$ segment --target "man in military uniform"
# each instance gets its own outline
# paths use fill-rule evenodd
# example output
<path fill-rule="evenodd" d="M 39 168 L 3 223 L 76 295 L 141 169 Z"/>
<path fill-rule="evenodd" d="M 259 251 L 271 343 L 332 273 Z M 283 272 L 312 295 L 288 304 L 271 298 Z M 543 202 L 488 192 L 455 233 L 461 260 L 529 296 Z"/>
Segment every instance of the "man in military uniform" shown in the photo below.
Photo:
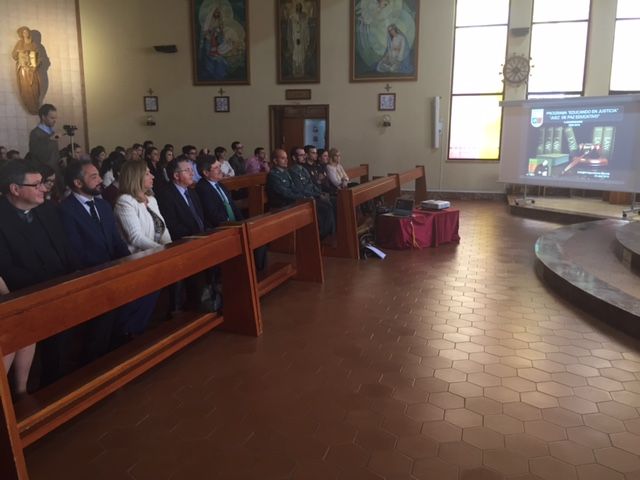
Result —
<path fill-rule="evenodd" d="M 335 218 L 332 206 L 322 195 L 320 191 L 312 182 L 307 171 L 301 165 L 297 165 L 295 170 L 289 171 L 287 153 L 281 149 L 276 149 L 271 156 L 273 166 L 267 178 L 267 192 L 270 205 L 275 208 L 281 207 L 292 204 L 297 200 L 307 198 L 314 198 L 315 200 L 320 238 L 325 238 L 335 232 Z M 305 172 L 300 175 L 300 171 Z"/>

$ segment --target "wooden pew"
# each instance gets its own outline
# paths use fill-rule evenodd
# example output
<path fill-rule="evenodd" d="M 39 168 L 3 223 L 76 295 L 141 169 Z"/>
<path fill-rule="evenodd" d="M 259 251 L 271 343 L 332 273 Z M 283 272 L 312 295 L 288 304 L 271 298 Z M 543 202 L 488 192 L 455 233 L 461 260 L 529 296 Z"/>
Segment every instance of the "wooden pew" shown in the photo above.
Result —
<path fill-rule="evenodd" d="M 359 183 L 364 183 L 369 181 L 369 164 L 361 164 L 358 166 L 345 169 L 346 174 L 351 180 L 359 178 Z"/>
<path fill-rule="evenodd" d="M 259 297 L 261 297 L 291 277 L 296 280 L 324 283 L 324 277 L 314 200 L 304 200 L 290 207 L 257 217 L 252 218 L 243 223 L 247 226 L 249 248 L 253 250 L 290 234 L 293 238 L 293 251 L 295 255 L 295 263 L 274 263 L 265 274 L 255 278 Z"/>
<path fill-rule="evenodd" d="M 404 172 L 398 174 L 394 173 L 390 173 L 388 176 L 397 175 L 399 179 L 399 185 L 397 189 L 393 194 L 389 196 L 389 200 L 392 201 L 401 196 L 401 186 L 415 180 L 414 202 L 418 204 L 422 201 L 427 199 L 427 190 L 425 170 L 424 166 L 419 165 Z"/>
<path fill-rule="evenodd" d="M 196 238 L 174 243 L 164 248 L 141 253 L 100 267 L 73 274 L 0 298 L 0 356 L 39 341 L 213 266 L 221 263 L 223 275 L 224 318 L 216 313 L 187 312 L 183 317 L 162 323 L 129 343 L 13 405 L 4 365 L 0 363 L 0 398 L 2 406 L 0 424 L 0 479 L 29 479 L 22 449 L 77 415 L 188 344 L 219 325 L 230 331 L 257 336 L 261 322 L 254 267 L 245 226 L 237 226 Z"/>
<path fill-rule="evenodd" d="M 230 192 L 247 189 L 249 196 L 245 199 L 235 200 L 236 203 L 239 208 L 248 210 L 249 217 L 259 215 L 265 212 L 265 206 L 268 202 L 266 191 L 267 173 L 257 173 L 225 178 L 220 181 Z"/>
<path fill-rule="evenodd" d="M 390 175 L 346 189 L 339 190 L 337 198 L 337 212 L 336 225 L 337 229 L 335 241 L 335 245 L 323 245 L 322 255 L 358 259 L 359 257 L 358 227 L 356 207 L 366 202 L 382 195 L 392 195 L 399 190 L 399 180 L 398 175 Z"/>

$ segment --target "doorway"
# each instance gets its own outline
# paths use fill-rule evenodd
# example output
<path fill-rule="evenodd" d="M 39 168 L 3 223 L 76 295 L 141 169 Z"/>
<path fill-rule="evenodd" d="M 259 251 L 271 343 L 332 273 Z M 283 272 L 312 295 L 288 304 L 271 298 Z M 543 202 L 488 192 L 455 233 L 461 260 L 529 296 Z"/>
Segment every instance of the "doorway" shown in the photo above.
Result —
<path fill-rule="evenodd" d="M 329 145 L 329 105 L 270 105 L 269 109 L 270 121 L 270 149 L 282 148 L 288 153 L 292 147 L 302 147 L 310 144 L 323 149 Z"/>

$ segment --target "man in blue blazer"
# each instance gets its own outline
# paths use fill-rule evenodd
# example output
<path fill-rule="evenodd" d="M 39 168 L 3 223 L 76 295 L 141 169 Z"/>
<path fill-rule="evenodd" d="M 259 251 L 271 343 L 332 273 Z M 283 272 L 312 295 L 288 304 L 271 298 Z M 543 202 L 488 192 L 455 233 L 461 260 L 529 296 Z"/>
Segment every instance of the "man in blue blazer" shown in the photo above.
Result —
<path fill-rule="evenodd" d="M 212 156 L 205 156 L 198 161 L 198 168 L 199 172 L 202 177 L 196 185 L 196 190 L 201 202 L 205 220 L 210 227 L 214 228 L 227 221 L 239 221 L 243 220 L 242 214 L 235 204 L 230 194 L 223 185 L 218 182 L 222 179 L 221 163 Z"/>
<path fill-rule="evenodd" d="M 205 221 L 208 225 L 214 228 L 227 221 L 240 221 L 244 220 L 243 216 L 239 208 L 235 204 L 229 191 L 219 182 L 223 177 L 220 162 L 212 156 L 208 156 L 201 158 L 198 162 L 198 168 L 199 172 L 202 177 L 195 186 L 202 205 Z M 266 267 L 267 246 L 257 248 L 254 252 L 254 258 L 256 266 L 258 270 L 262 270 Z"/>
<path fill-rule="evenodd" d="M 65 175 L 65 182 L 72 192 L 60 205 L 61 218 L 69 241 L 74 251 L 78 253 L 83 268 L 93 267 L 128 256 L 130 252 L 118 231 L 113 213 L 108 203 L 100 197 L 102 180 L 96 167 L 88 161 L 75 161 L 68 165 Z M 94 319 L 83 325 L 85 340 L 84 362 L 91 361 L 107 352 L 111 346 L 112 336 L 118 331 L 118 326 L 127 324 L 128 318 L 133 316 L 139 322 L 147 322 L 155 305 L 155 298 L 143 298 Z"/>

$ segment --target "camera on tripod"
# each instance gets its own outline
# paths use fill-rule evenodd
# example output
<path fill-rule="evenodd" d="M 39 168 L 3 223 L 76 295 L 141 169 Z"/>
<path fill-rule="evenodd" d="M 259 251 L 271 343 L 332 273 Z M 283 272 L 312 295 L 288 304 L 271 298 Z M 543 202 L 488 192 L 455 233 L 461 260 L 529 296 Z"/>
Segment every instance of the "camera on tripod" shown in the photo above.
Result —
<path fill-rule="evenodd" d="M 77 126 L 73 125 L 63 125 L 63 130 L 64 130 L 66 135 L 72 137 L 73 137 L 78 128 Z"/>

